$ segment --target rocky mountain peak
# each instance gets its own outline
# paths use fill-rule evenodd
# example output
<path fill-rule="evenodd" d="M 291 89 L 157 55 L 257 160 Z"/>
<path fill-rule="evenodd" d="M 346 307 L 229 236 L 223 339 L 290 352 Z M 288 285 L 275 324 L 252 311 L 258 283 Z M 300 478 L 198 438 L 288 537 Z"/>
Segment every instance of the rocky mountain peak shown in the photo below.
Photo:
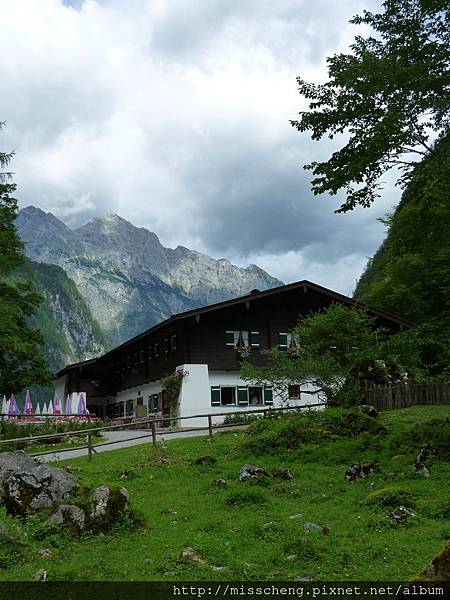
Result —
<path fill-rule="evenodd" d="M 116 214 L 94 218 L 75 230 L 71 229 L 52 215 L 34 207 L 28 207 L 19 212 L 16 223 L 19 234 L 26 243 L 26 252 L 36 262 L 60 265 L 75 283 L 87 305 L 112 343 L 121 342 L 177 312 L 243 295 L 256 288 L 262 290 L 283 284 L 255 265 L 244 268 L 234 265 L 226 258 L 217 259 L 180 245 L 173 249 L 164 247 L 156 234 L 142 227 L 138 227 Z"/>

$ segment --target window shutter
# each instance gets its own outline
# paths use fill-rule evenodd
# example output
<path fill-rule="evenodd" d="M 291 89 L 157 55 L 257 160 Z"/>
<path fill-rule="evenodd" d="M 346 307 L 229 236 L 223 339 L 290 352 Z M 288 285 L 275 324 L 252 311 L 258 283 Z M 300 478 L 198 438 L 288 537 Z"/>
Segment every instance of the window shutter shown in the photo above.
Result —
<path fill-rule="evenodd" d="M 273 405 L 273 391 L 271 387 L 265 387 L 264 390 L 264 401 L 265 405 Z"/>
<path fill-rule="evenodd" d="M 211 406 L 220 406 L 221 404 L 220 391 L 220 387 L 211 387 Z"/>
<path fill-rule="evenodd" d="M 230 347 L 234 347 L 235 346 L 234 339 L 234 331 L 226 331 L 226 346 Z"/>
<path fill-rule="evenodd" d="M 259 348 L 260 346 L 260 332 L 258 331 L 251 331 L 250 333 L 250 337 L 251 347 L 254 348 Z"/>
<path fill-rule="evenodd" d="M 247 406 L 249 402 L 248 399 L 248 388 L 246 387 L 238 387 L 238 405 L 241 406 Z"/>
<path fill-rule="evenodd" d="M 286 350 L 287 348 L 287 333 L 279 333 L 278 336 L 278 348 L 281 350 Z"/>

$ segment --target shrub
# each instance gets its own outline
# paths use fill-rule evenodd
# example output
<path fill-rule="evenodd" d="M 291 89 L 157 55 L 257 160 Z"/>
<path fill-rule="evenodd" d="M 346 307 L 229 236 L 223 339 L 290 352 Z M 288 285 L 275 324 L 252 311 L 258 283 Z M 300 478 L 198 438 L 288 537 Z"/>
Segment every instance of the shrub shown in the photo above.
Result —
<path fill-rule="evenodd" d="M 411 506 L 413 503 L 413 495 L 408 491 L 401 488 L 387 487 L 369 494 L 366 499 L 368 504 L 384 507 Z"/>
<path fill-rule="evenodd" d="M 440 458 L 450 459 L 450 423 L 447 418 L 433 418 L 421 423 L 409 427 L 392 438 L 392 446 L 397 449 L 401 449 L 412 452 L 417 452 L 419 448 L 428 445 L 430 450 L 430 453 Z"/>
<path fill-rule="evenodd" d="M 369 416 L 357 408 L 348 409 L 334 408 L 318 411 L 304 412 L 300 414 L 286 414 L 279 418 L 273 419 L 262 418 L 252 423 L 246 433 L 246 437 L 243 443 L 244 447 L 259 453 L 270 453 L 280 448 L 287 449 L 296 449 L 305 444 L 321 444 L 335 437 L 347 437 L 359 435 L 364 432 L 373 435 L 384 431 L 383 427 L 378 423 L 377 419 Z"/>
<path fill-rule="evenodd" d="M 226 416 L 224 420 L 224 424 L 232 424 L 247 423 L 251 423 L 261 418 L 261 416 L 256 414 L 238 413 L 233 413 Z"/>

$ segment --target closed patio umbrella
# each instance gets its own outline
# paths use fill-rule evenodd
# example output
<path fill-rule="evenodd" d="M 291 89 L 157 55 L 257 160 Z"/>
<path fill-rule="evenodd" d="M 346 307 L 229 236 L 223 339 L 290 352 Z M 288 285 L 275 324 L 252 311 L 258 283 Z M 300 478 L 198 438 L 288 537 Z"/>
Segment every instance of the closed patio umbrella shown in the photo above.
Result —
<path fill-rule="evenodd" d="M 24 414 L 28 415 L 32 415 L 33 414 L 33 410 L 32 399 L 31 394 L 29 390 L 27 390 L 26 395 L 24 406 Z"/>
<path fill-rule="evenodd" d="M 56 415 L 60 415 L 62 412 L 61 404 L 59 398 L 57 394 L 55 392 L 54 403 L 54 408 L 53 406 L 54 414 Z"/>
<path fill-rule="evenodd" d="M 78 410 L 78 414 L 80 415 L 84 415 L 88 414 L 87 412 L 86 405 L 83 392 L 82 394 L 81 392 L 79 399 Z"/>
<path fill-rule="evenodd" d="M 19 415 L 19 410 L 14 394 L 11 394 L 9 404 L 8 414 L 11 416 L 15 416 Z"/>
<path fill-rule="evenodd" d="M 5 394 L 3 397 L 1 408 L 1 412 L 3 415 L 7 414 L 8 410 L 8 405 Z"/>

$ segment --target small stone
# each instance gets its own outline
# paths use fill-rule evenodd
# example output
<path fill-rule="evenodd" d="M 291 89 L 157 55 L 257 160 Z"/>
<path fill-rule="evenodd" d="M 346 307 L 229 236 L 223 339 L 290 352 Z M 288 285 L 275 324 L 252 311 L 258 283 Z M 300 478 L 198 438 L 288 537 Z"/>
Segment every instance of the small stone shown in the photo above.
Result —
<path fill-rule="evenodd" d="M 295 477 L 294 476 L 291 470 L 287 468 L 283 468 L 279 469 L 275 469 L 273 472 L 273 477 L 278 479 L 285 480 L 291 480 Z"/>
<path fill-rule="evenodd" d="M 257 479 L 266 476 L 267 472 L 262 468 L 249 464 L 245 464 L 241 467 L 239 477 L 239 481 L 244 481 L 248 479 Z"/>
<path fill-rule="evenodd" d="M 41 556 L 46 558 L 51 556 L 52 555 L 52 551 L 51 550 L 47 548 L 48 549 L 43 549 L 39 550 L 39 553 Z"/>
<path fill-rule="evenodd" d="M 191 562 L 201 564 L 205 564 L 206 562 L 200 555 L 199 553 L 195 551 L 192 547 L 187 547 L 182 550 L 181 554 L 181 558 L 185 561 L 187 562 Z"/>
<path fill-rule="evenodd" d="M 40 569 L 35 573 L 34 577 L 34 581 L 40 581 L 45 582 L 47 579 L 48 574 L 46 570 L 42 569 Z"/>
<path fill-rule="evenodd" d="M 289 518 L 295 520 L 293 519 L 298 519 L 302 518 L 302 515 L 298 513 L 296 514 L 290 515 Z"/>
<path fill-rule="evenodd" d="M 421 463 L 417 462 L 412 465 L 412 469 L 416 472 L 421 474 L 423 477 L 428 478 L 430 477 L 430 473 L 429 470 L 424 463 Z"/>
<path fill-rule="evenodd" d="M 326 535 L 329 531 L 329 528 L 316 523 L 310 522 L 306 522 L 304 525 L 304 530 L 308 532 L 310 531 L 314 531 L 322 533 Z"/>
<path fill-rule="evenodd" d="M 398 523 L 400 523 L 407 519 L 411 517 L 415 517 L 416 515 L 403 506 L 400 506 L 399 508 L 389 513 L 389 517 L 393 519 Z"/>
<path fill-rule="evenodd" d="M 202 456 L 194 460 L 193 463 L 195 465 L 212 465 L 216 463 L 217 459 L 208 455 L 204 456 Z"/>
<path fill-rule="evenodd" d="M 291 554 L 293 555 L 289 555 L 286 557 L 287 558 L 285 559 L 290 561 L 295 559 L 296 557 L 297 559 L 297 555 L 295 554 Z"/>
<path fill-rule="evenodd" d="M 349 482 L 353 482 L 359 479 L 375 474 L 377 471 L 377 466 L 375 462 L 371 461 L 365 461 L 360 463 L 355 463 L 346 471 L 345 475 L 345 479 Z"/>
<path fill-rule="evenodd" d="M 227 484 L 226 480 L 222 479 L 217 479 L 216 481 L 215 479 L 214 485 L 216 485 L 218 487 L 226 487 L 227 485 Z"/>
<path fill-rule="evenodd" d="M 151 559 L 147 558 L 145 560 L 144 558 L 144 563 L 148 564 L 152 562 Z"/>
<path fill-rule="evenodd" d="M 315 580 L 311 577 L 307 575 L 305 576 L 300 576 L 295 578 L 295 581 L 304 582 L 311 582 Z"/>
<path fill-rule="evenodd" d="M 210 568 L 215 571 L 221 571 L 225 569 L 225 567 L 223 566 L 210 565 Z"/>

